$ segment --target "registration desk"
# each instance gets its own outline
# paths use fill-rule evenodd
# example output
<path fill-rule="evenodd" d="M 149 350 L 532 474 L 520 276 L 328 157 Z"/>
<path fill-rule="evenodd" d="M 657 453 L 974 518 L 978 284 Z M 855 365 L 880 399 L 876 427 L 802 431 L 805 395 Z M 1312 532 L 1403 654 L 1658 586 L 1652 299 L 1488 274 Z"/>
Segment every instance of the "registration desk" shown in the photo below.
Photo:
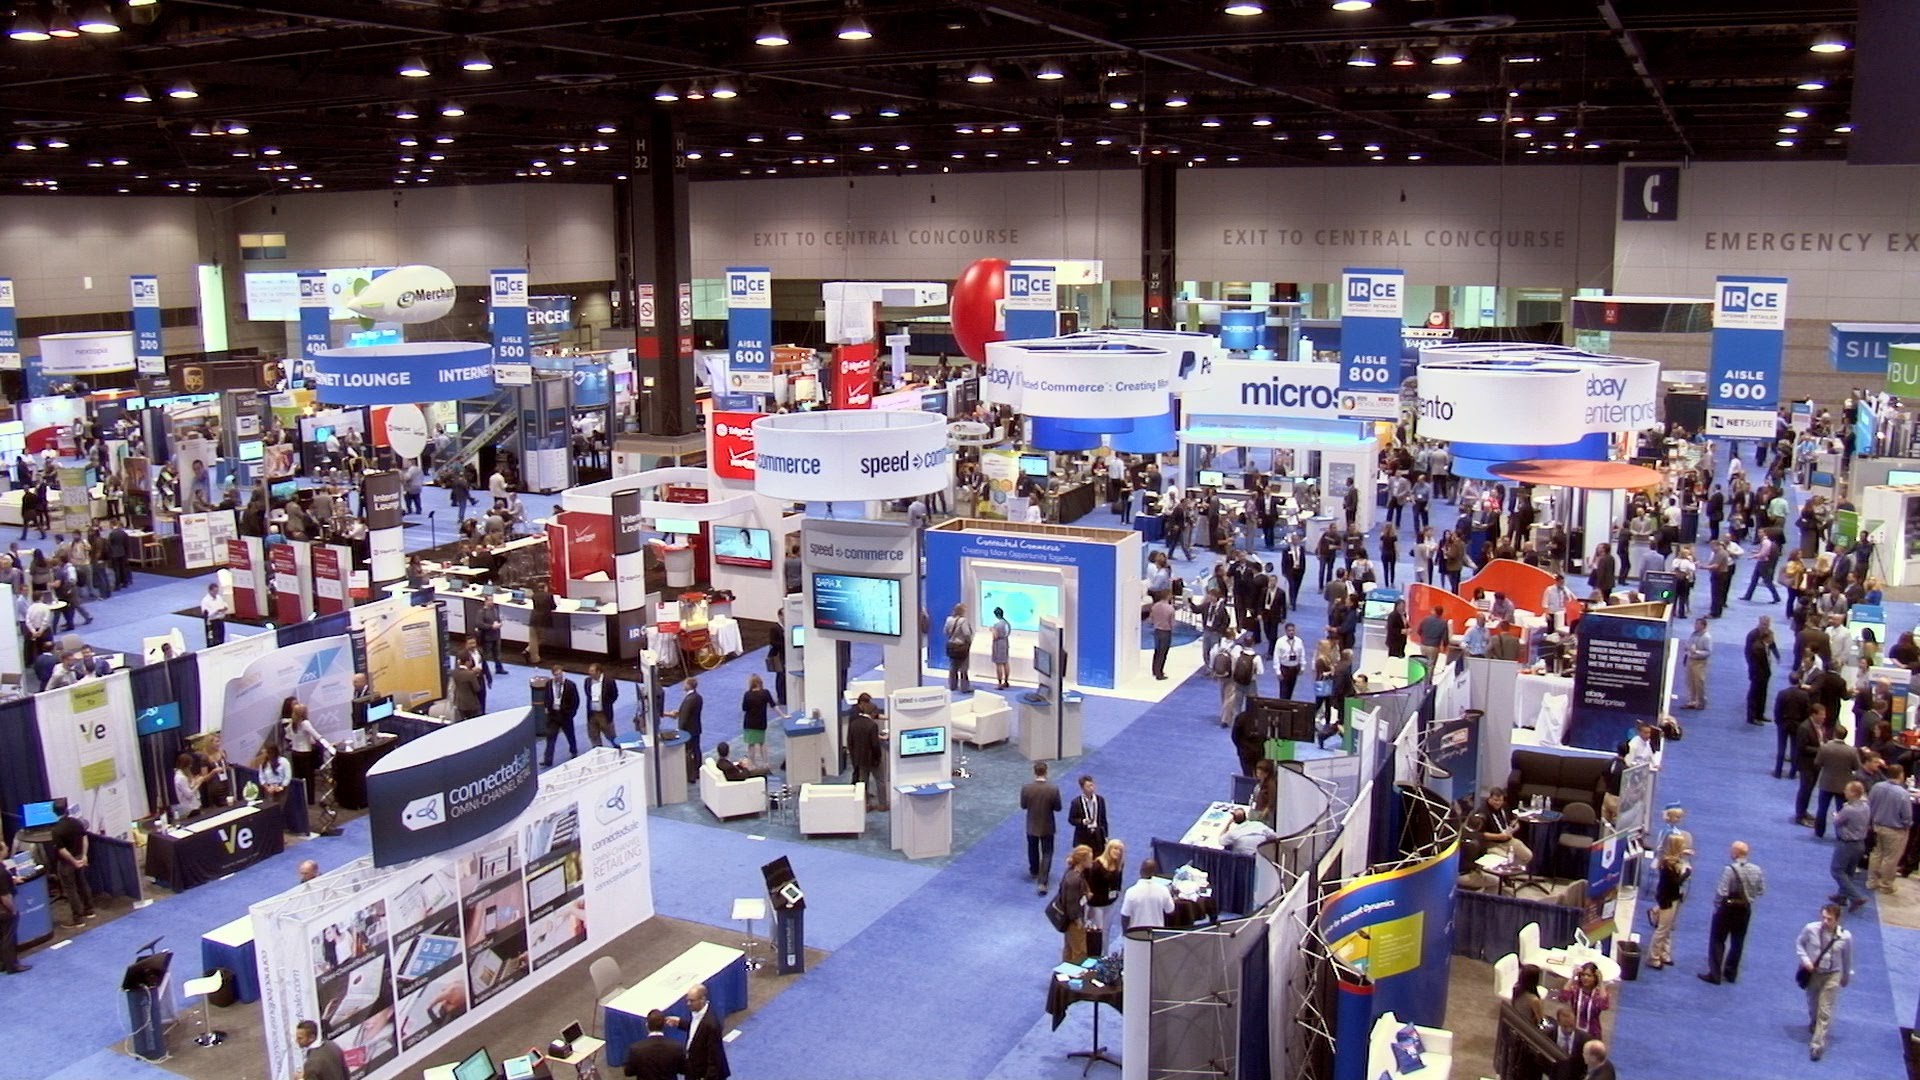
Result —
<path fill-rule="evenodd" d="M 176 893 L 227 876 L 284 850 L 283 818 L 280 806 L 264 803 L 235 807 L 195 821 L 182 828 L 156 829 L 148 834 L 145 875 Z"/>
<path fill-rule="evenodd" d="M 614 605 L 597 603 L 587 607 L 577 598 L 553 597 L 553 615 L 542 640 L 548 646 L 566 648 L 598 656 L 617 655 L 618 636 L 614 627 L 617 613 Z M 460 578 L 436 577 L 428 580 L 428 590 L 446 606 L 448 632 L 464 634 L 477 625 L 480 608 L 487 594 L 480 585 L 463 583 Z M 531 599 L 517 601 L 509 591 L 496 591 L 491 594 L 501 617 L 501 641 L 527 643 L 533 610 Z M 404 585 L 389 588 L 409 592 Z"/>
<path fill-rule="evenodd" d="M 744 951 L 710 942 L 699 942 L 605 1004 L 603 1021 L 608 1066 L 619 1070 L 632 1043 L 646 1037 L 646 1016 L 656 1008 L 685 1023 L 691 1015 L 685 1000 L 686 991 L 695 984 L 705 984 L 712 1007 L 722 1018 L 745 1009 L 749 1001 L 748 970 Z M 669 1037 L 684 1040 L 684 1027 L 667 1029 Z"/>

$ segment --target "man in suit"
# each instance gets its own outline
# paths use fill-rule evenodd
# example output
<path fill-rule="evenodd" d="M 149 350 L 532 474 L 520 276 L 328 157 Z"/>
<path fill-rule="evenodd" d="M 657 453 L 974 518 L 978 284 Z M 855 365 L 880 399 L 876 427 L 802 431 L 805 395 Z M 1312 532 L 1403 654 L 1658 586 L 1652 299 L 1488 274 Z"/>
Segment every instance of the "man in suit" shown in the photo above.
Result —
<path fill-rule="evenodd" d="M 667 717 L 675 718 L 680 731 L 687 736 L 686 759 L 687 780 L 691 784 L 697 783 L 702 756 L 701 746 L 703 699 L 698 690 L 698 678 L 690 677 L 685 680 L 685 693 L 678 710 L 662 713 Z"/>
<path fill-rule="evenodd" d="M 1582 1053 L 1585 1046 L 1595 1038 L 1595 1034 L 1578 1026 L 1576 1014 L 1570 1006 L 1561 1005 L 1554 1017 L 1546 1026 L 1545 1033 L 1568 1057 L 1577 1059 Z"/>
<path fill-rule="evenodd" d="M 635 1080 L 673 1080 L 687 1073 L 687 1053 L 678 1042 L 665 1036 L 667 1016 L 658 1009 L 649 1012 L 646 1018 L 647 1036 L 630 1046 L 624 1064 L 624 1075 Z"/>
<path fill-rule="evenodd" d="M 1280 635 L 1280 628 L 1285 624 L 1289 610 L 1287 592 L 1269 563 L 1258 579 L 1260 616 L 1269 660 L 1273 658 L 1274 647 Z"/>
<path fill-rule="evenodd" d="M 128 588 L 131 583 L 132 577 L 129 563 L 133 553 L 133 542 L 120 520 L 116 518 L 107 536 L 107 550 L 108 558 L 113 570 L 116 590 Z"/>
<path fill-rule="evenodd" d="M 451 675 L 452 695 L 452 706 L 457 720 L 467 720 L 482 714 L 481 696 L 482 690 L 481 677 L 469 656 L 462 655 Z"/>
<path fill-rule="evenodd" d="M 301 1071 L 301 1080 L 347 1080 L 348 1072 L 342 1050 L 335 1044 L 321 1040 L 317 1024 L 311 1020 L 300 1020 L 296 1027 L 296 1044 L 306 1052 Z"/>
<path fill-rule="evenodd" d="M 1582 1051 L 1583 1062 L 1585 1067 L 1584 1080 L 1615 1080 L 1616 1075 L 1615 1069 L 1609 1058 L 1608 1046 L 1597 1038 L 1586 1042 Z"/>
<path fill-rule="evenodd" d="M 1035 882 L 1037 894 L 1046 895 L 1057 824 L 1057 815 L 1061 808 L 1059 788 L 1048 780 L 1048 767 L 1045 761 L 1033 763 L 1034 779 L 1021 788 L 1019 800 L 1020 808 L 1027 813 L 1026 828 L 1029 875 Z"/>
<path fill-rule="evenodd" d="M 568 679 L 560 665 L 551 665 L 549 685 L 547 689 L 547 733 L 543 766 L 552 766 L 556 744 L 563 733 L 568 743 L 570 757 L 577 756 L 577 740 L 575 728 L 575 718 L 579 710 L 580 700 L 578 688 Z"/>
<path fill-rule="evenodd" d="M 848 720 L 846 732 L 848 757 L 852 768 L 852 783 L 866 784 L 867 810 L 878 809 L 877 773 L 885 752 L 877 718 L 868 711 L 856 707 Z"/>
<path fill-rule="evenodd" d="M 607 674 L 600 663 L 590 665 L 585 682 L 587 726 L 590 744 L 595 747 L 600 746 L 603 738 L 608 745 L 613 745 L 615 738 L 614 713 L 613 708 L 619 697 L 618 681 Z"/>
<path fill-rule="evenodd" d="M 1281 553 L 1281 576 L 1285 579 L 1289 605 L 1297 606 L 1299 593 L 1307 569 L 1305 548 L 1303 538 L 1297 532 L 1289 538 Z"/>
<path fill-rule="evenodd" d="M 726 1055 L 722 1020 L 710 1006 L 708 992 L 704 985 L 697 984 L 688 991 L 686 998 L 691 1014 L 684 1026 L 687 1034 L 685 1075 L 690 1080 L 728 1080 L 731 1074 Z"/>
<path fill-rule="evenodd" d="M 1095 780 L 1091 775 L 1082 775 L 1078 782 L 1080 793 L 1069 808 L 1069 822 L 1074 830 L 1074 846 L 1089 846 L 1096 856 L 1103 852 L 1109 835 L 1108 807 L 1104 796 L 1097 794 Z"/>

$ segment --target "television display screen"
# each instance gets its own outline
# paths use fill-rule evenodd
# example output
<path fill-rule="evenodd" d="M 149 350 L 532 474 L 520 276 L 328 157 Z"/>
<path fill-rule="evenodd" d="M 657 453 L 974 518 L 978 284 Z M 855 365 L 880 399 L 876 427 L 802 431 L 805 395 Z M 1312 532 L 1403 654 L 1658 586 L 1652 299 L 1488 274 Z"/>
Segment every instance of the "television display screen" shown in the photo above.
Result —
<path fill-rule="evenodd" d="M 176 701 L 163 704 L 142 709 L 136 716 L 136 733 L 141 737 L 179 728 L 183 722 L 180 707 Z"/>
<path fill-rule="evenodd" d="M 277 503 L 283 503 L 296 498 L 298 487 L 297 482 L 293 480 L 273 483 L 270 488 L 270 499 Z"/>
<path fill-rule="evenodd" d="M 801 625 L 795 625 L 790 628 L 790 647 L 796 649 L 805 647 L 805 627 Z"/>
<path fill-rule="evenodd" d="M 318 444 L 323 444 L 333 438 L 335 429 L 331 426 L 321 426 L 313 429 L 311 441 Z"/>
<path fill-rule="evenodd" d="M 655 519 L 655 530 L 661 533 L 690 535 L 699 533 L 699 522 L 689 519 Z"/>
<path fill-rule="evenodd" d="M 813 577 L 813 626 L 818 629 L 896 637 L 901 633 L 901 585 L 896 579 L 847 574 L 815 573 Z"/>
<path fill-rule="evenodd" d="M 1043 648 L 1036 648 L 1033 654 L 1033 667 L 1037 675 L 1050 678 L 1054 673 L 1054 662 L 1053 655 L 1050 651 Z"/>
<path fill-rule="evenodd" d="M 1048 457 L 1043 454 L 1022 454 L 1019 460 L 1020 473 L 1028 476 L 1045 477 L 1049 474 Z"/>
<path fill-rule="evenodd" d="M 1010 625 L 1016 630 L 1035 632 L 1040 629 L 1039 621 L 1042 617 L 1058 619 L 1060 611 L 1060 586 L 1009 582 L 982 579 L 978 583 L 978 604 L 976 616 L 983 630 L 992 624 L 995 609 L 1003 610 Z"/>
<path fill-rule="evenodd" d="M 901 757 L 912 757 L 942 754 L 946 751 L 947 729 L 943 726 L 904 729 L 899 733 Z"/>
<path fill-rule="evenodd" d="M 123 400 L 122 404 L 127 411 L 131 412 L 145 409 L 147 406 L 147 399 L 143 396 L 133 396 Z"/>
<path fill-rule="evenodd" d="M 771 554 L 771 534 L 769 530 L 716 526 L 712 529 L 713 561 L 725 565 L 761 568 L 771 568 L 773 564 Z"/>
<path fill-rule="evenodd" d="M 454 1067 L 452 1073 L 454 1080 L 494 1080 L 496 1072 L 494 1063 L 487 1049 L 481 1048 Z"/>
<path fill-rule="evenodd" d="M 1205 487 L 1220 488 L 1224 487 L 1224 473 L 1217 470 L 1201 470 L 1198 474 L 1198 482 L 1200 486 Z"/>
<path fill-rule="evenodd" d="M 1383 621 L 1388 617 L 1399 598 L 1398 593 L 1393 595 L 1377 597 L 1371 593 L 1364 599 L 1362 614 L 1364 621 Z"/>
<path fill-rule="evenodd" d="M 52 826 L 58 819 L 54 801 L 25 803 L 22 808 L 22 828 L 34 828 Z"/>
<path fill-rule="evenodd" d="M 259 440 L 248 440 L 238 443 L 239 460 L 246 462 L 261 461 L 264 456 L 265 443 Z"/>
<path fill-rule="evenodd" d="M 1897 470 L 1890 470 L 1885 483 L 1890 486 L 1900 486 L 1916 484 L 1920 484 L 1920 470 Z"/>
<path fill-rule="evenodd" d="M 391 696 L 384 696 L 379 700 L 369 703 L 366 714 L 366 718 L 369 724 L 391 718 L 395 710 L 395 705 Z"/>

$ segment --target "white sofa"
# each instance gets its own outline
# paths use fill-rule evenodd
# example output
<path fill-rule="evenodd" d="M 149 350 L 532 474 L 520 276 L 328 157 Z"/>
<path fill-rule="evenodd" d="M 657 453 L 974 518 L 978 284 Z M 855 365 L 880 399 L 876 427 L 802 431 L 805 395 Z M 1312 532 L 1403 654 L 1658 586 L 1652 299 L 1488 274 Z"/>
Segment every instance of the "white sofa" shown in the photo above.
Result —
<path fill-rule="evenodd" d="M 705 806 L 717 817 L 723 819 L 765 813 L 767 805 L 767 785 L 765 777 L 754 777 L 741 781 L 728 781 L 720 771 L 711 757 L 702 763 L 699 782 L 700 795 Z"/>
<path fill-rule="evenodd" d="M 865 783 L 845 784 L 808 783 L 802 785 L 798 802 L 799 831 L 802 835 L 835 834 L 861 835 L 864 831 L 866 814 L 866 787 Z"/>
<path fill-rule="evenodd" d="M 1011 735 L 1012 708 L 1001 695 L 983 690 L 976 690 L 969 699 L 954 700 L 951 706 L 949 720 L 954 740 L 981 747 L 1007 741 Z"/>

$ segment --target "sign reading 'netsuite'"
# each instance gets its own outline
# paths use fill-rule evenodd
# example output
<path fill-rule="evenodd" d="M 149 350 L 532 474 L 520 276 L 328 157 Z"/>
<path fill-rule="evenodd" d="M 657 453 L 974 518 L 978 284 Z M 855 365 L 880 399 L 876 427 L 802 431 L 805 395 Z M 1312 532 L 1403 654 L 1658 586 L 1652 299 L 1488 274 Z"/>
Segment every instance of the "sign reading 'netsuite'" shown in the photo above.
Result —
<path fill-rule="evenodd" d="M 476 840 L 515 820 L 534 799 L 539 784 L 533 754 L 535 723 L 531 707 L 484 715 L 425 735 L 393 752 L 368 771 L 367 782 L 372 851 L 375 866 L 389 866 L 418 859 Z"/>

